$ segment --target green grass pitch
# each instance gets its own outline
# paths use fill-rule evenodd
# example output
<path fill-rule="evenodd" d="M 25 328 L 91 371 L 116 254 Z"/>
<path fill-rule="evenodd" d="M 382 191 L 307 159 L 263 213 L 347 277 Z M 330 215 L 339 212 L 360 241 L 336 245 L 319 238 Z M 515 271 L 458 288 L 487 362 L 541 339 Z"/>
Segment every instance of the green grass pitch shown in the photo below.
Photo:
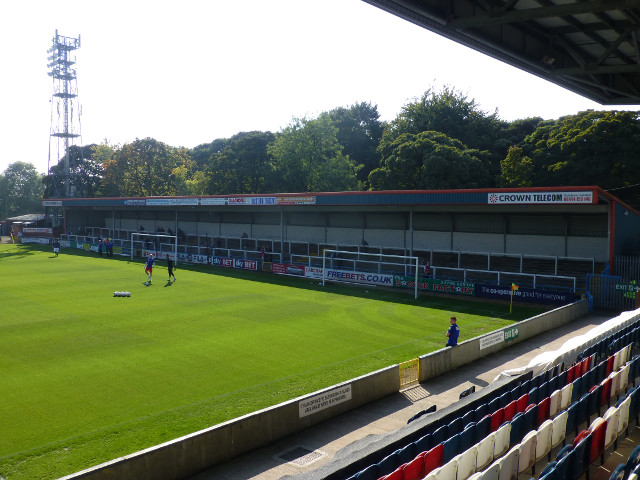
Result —
<path fill-rule="evenodd" d="M 314 282 L 265 274 L 199 267 L 177 268 L 175 282 L 168 285 L 166 265 L 156 265 L 152 286 L 146 287 L 143 263 L 66 250 L 56 258 L 48 247 L 0 245 L 0 393 L 0 477 L 11 479 L 56 478 L 355 377 L 443 347 L 450 314 L 458 315 L 462 341 L 541 312 L 537 309 L 518 307 L 508 316 L 508 305 L 474 302 L 460 298 L 426 297 L 414 301 L 410 293 L 338 285 L 323 287 Z M 113 298 L 114 291 L 131 291 L 131 298 Z"/>

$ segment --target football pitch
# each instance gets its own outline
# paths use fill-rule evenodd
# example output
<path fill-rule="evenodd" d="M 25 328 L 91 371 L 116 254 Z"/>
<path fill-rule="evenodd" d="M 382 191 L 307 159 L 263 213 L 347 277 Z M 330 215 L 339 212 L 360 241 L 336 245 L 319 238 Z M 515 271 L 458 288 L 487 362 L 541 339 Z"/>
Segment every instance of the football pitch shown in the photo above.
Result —
<path fill-rule="evenodd" d="M 416 302 L 411 293 L 341 285 L 320 286 L 316 281 L 259 273 L 178 265 L 175 282 L 168 283 L 166 265 L 155 265 L 152 286 L 145 286 L 144 263 L 65 249 L 56 259 L 48 246 L 0 245 L 0 449 L 0 479 L 54 479 L 334 384 L 444 347 L 449 315 L 457 315 L 462 341 L 539 313 L 541 309 L 516 306 L 510 316 L 508 305 L 423 295 Z M 115 291 L 131 291 L 131 297 L 113 297 Z"/>

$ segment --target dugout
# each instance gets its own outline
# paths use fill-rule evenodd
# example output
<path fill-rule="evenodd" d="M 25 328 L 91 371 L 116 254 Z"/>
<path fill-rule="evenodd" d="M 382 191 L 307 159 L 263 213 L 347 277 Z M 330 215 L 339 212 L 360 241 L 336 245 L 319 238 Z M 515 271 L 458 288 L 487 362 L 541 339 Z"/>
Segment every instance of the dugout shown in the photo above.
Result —
<path fill-rule="evenodd" d="M 291 261 L 292 256 L 319 255 L 322 249 L 336 247 L 367 252 L 420 256 L 436 263 L 459 267 L 462 259 L 481 268 L 489 261 L 516 262 L 524 257 L 557 258 L 591 261 L 595 272 L 608 264 L 613 267 L 615 256 L 636 255 L 640 249 L 640 213 L 598 186 L 560 187 L 421 191 L 335 192 L 184 197 L 112 198 L 68 198 L 43 200 L 43 206 L 56 213 L 62 212 L 65 231 L 72 235 L 113 238 L 126 242 L 132 232 L 178 232 L 181 245 L 192 253 L 203 254 L 206 248 L 215 247 L 257 252 L 264 246 L 282 261 Z"/>

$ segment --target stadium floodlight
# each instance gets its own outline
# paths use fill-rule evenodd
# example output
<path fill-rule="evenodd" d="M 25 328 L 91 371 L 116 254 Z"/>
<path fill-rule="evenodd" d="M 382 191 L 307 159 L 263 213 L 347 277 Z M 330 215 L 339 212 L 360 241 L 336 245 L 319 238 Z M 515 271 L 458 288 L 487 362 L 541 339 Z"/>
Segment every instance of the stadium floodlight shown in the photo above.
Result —
<path fill-rule="evenodd" d="M 402 270 L 403 276 L 413 275 L 414 279 L 414 298 L 418 299 L 418 280 L 419 258 L 415 256 L 391 255 L 379 253 L 367 253 L 355 251 L 325 249 L 322 253 L 323 287 L 327 279 L 333 281 L 366 285 L 393 286 L 393 275 L 381 272 L 383 266 Z M 378 264 L 378 272 L 369 272 L 357 269 L 363 264 Z"/>

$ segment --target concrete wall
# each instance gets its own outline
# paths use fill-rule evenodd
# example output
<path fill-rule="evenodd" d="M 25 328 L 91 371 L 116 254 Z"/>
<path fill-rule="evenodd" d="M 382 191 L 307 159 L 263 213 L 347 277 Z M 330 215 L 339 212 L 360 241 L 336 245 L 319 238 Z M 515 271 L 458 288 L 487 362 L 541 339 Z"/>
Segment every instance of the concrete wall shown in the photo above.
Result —
<path fill-rule="evenodd" d="M 88 479 L 113 480 L 126 478 L 145 479 L 175 479 L 193 475 L 209 467 L 270 443 L 350 410 L 397 392 L 400 387 L 398 365 L 393 365 L 383 369 L 290 401 L 279 404 L 174 440 L 65 477 L 64 479 Z M 301 418 L 299 414 L 299 403 L 328 391 L 347 385 L 351 386 L 352 399 Z"/>
<path fill-rule="evenodd" d="M 386 368 L 332 387 L 238 418 L 137 453 L 68 476 L 63 479 L 87 479 L 112 480 L 125 478 L 148 479 L 170 479 L 183 478 L 252 450 L 272 443 L 281 438 L 363 405 L 400 391 L 398 364 Z M 480 350 L 480 341 L 485 335 L 464 342 L 454 348 L 445 348 L 419 358 L 422 382 L 491 354 L 545 331 L 570 322 L 588 313 L 587 302 L 581 301 L 542 314 L 518 323 L 519 334 L 517 339 Z M 351 385 L 352 399 L 301 418 L 298 410 L 300 402 L 337 388 Z"/>
<path fill-rule="evenodd" d="M 485 357 L 539 334 L 570 322 L 588 313 L 588 304 L 584 299 L 573 304 L 567 305 L 522 321 L 506 328 L 507 330 L 516 325 L 519 332 L 517 338 L 497 344 L 481 350 L 480 343 L 483 338 L 506 329 L 504 328 L 466 341 L 453 348 L 449 347 L 420 357 L 420 381 L 423 382 L 481 358 Z"/>
<path fill-rule="evenodd" d="M 364 232 L 364 237 L 369 245 L 374 246 L 383 246 L 389 248 L 409 248 L 408 240 L 405 246 L 405 230 L 373 229 L 366 229 Z M 409 234 L 407 233 L 407 239 Z"/>
<path fill-rule="evenodd" d="M 451 232 L 422 231 L 414 230 L 413 234 L 414 242 L 413 249 L 432 250 L 451 250 Z"/>
<path fill-rule="evenodd" d="M 568 237 L 567 242 L 567 256 L 572 257 L 594 258 L 596 262 L 608 262 L 608 239 L 601 237 Z"/>
<path fill-rule="evenodd" d="M 246 233 L 248 237 L 252 237 L 251 232 L 251 224 L 243 224 L 239 223 L 235 224 L 227 223 L 223 223 L 221 226 L 221 237 L 241 237 L 243 233 Z"/>
<path fill-rule="evenodd" d="M 504 253 L 504 234 L 498 234 L 472 233 L 456 232 L 453 235 L 453 250 L 466 251 Z"/>
<path fill-rule="evenodd" d="M 285 238 L 288 240 L 316 243 L 326 243 L 326 228 L 318 226 L 314 227 L 310 226 L 293 226 L 289 225 L 285 227 Z M 278 239 L 280 234 L 279 232 L 278 232 Z"/>
<path fill-rule="evenodd" d="M 327 243 L 342 244 L 360 245 L 363 237 L 363 230 L 360 228 L 344 228 L 329 227 L 327 230 Z"/>
<path fill-rule="evenodd" d="M 279 225 L 265 225 L 253 224 L 253 238 L 262 239 L 279 240 L 280 238 L 281 230 Z"/>
<path fill-rule="evenodd" d="M 537 255 L 556 256 L 566 256 L 565 249 L 565 236 L 522 235 L 507 235 L 506 253 L 513 254 Z"/>

